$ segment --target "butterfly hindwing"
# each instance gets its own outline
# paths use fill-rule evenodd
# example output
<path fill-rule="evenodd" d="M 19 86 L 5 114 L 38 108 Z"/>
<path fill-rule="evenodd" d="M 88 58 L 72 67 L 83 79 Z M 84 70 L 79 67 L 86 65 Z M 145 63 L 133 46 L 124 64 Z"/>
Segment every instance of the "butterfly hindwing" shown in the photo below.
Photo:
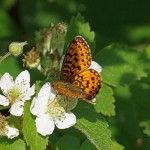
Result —
<path fill-rule="evenodd" d="M 93 69 L 90 69 L 86 70 L 82 72 L 76 76 L 74 78 L 74 82 L 73 80 L 71 84 L 79 88 L 80 89 L 81 89 L 85 92 L 87 96 L 86 98 L 90 99 L 94 98 L 99 91 L 99 90 L 101 86 L 101 78 L 97 71 L 96 71 Z"/>

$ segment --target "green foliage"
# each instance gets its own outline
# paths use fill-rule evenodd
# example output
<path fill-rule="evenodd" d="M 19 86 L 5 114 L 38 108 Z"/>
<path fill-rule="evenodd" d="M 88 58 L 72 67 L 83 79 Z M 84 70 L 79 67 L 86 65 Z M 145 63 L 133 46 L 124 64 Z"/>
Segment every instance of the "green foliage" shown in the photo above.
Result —
<path fill-rule="evenodd" d="M 38 134 L 36 130 L 35 124 L 35 120 L 31 114 L 30 111 L 30 106 L 31 102 L 26 102 L 24 110 L 23 123 L 23 134 L 28 146 L 32 149 L 30 150 L 44 150 L 46 147 L 48 143 L 48 137 L 44 137 Z"/>
<path fill-rule="evenodd" d="M 9 57 L 4 60 L 6 61 L 3 61 L 0 65 L 1 66 L 0 69 L 0 73 L 3 74 L 6 72 L 10 73 L 11 75 L 15 77 L 21 72 L 21 68 L 17 59 L 16 59 L 12 56 Z M 7 71 L 6 69 L 7 67 Z"/>
<path fill-rule="evenodd" d="M 124 150 L 124 147 L 116 142 L 117 141 L 112 141 L 112 149 L 115 150 Z"/>
<path fill-rule="evenodd" d="M 150 148 L 150 99 L 150 51 L 149 40 L 150 34 L 149 15 L 146 14 L 149 10 L 149 4 L 146 6 L 146 1 L 133 3 L 128 0 L 124 2 L 120 1 L 115 2 L 113 1 L 87 1 L 83 0 L 82 2 L 73 0 L 69 1 L 59 0 L 55 1 L 27 0 L 2 0 L 0 3 L 0 55 L 3 56 L 8 50 L 8 43 L 15 41 L 28 41 L 27 52 L 33 46 L 37 48 L 38 42 L 34 40 L 34 34 L 38 29 L 48 28 L 53 24 L 61 22 L 68 22 L 68 27 L 67 34 L 65 38 L 64 55 L 68 46 L 74 36 L 79 35 L 83 36 L 89 45 L 92 53 L 92 59 L 97 62 L 102 66 L 102 70 L 101 74 L 102 80 L 102 85 L 100 91 L 96 97 L 96 105 L 91 105 L 79 100 L 77 107 L 73 111 L 77 119 L 77 124 L 73 128 L 62 130 L 55 130 L 50 136 L 44 137 L 37 133 L 35 123 L 35 117 L 31 114 L 30 109 L 31 101 L 26 102 L 25 104 L 23 117 L 17 117 L 11 116 L 7 119 L 10 126 L 18 128 L 20 133 L 17 138 L 11 139 L 4 137 L 0 137 L 0 150 L 45 150 L 43 149 L 68 150 L 72 149 L 75 150 L 121 150 L 125 149 L 144 150 Z M 16 57 L 10 56 L 0 63 L 0 75 L 2 76 L 5 72 L 9 72 L 14 78 L 23 70 L 28 69 L 23 66 L 22 60 L 23 56 Z M 36 83 L 36 96 L 43 83 L 47 82 L 46 76 L 36 69 L 30 70 L 31 78 L 31 83 Z M 0 113 L 9 116 L 9 107 L 0 106 Z M 38 30 L 39 36 L 43 40 L 43 35 Z M 46 61 L 46 65 L 52 65 L 49 63 Z M 120 43 L 127 43 L 128 46 Z M 49 81 L 55 78 L 51 78 L 47 80 Z M 134 11 L 135 10 L 143 10 L 141 11 Z"/>
<path fill-rule="evenodd" d="M 95 110 L 99 113 L 103 113 L 101 114 L 109 116 L 114 116 L 115 114 L 115 107 L 114 102 L 115 100 L 113 96 L 113 92 L 112 88 L 107 85 L 103 83 L 102 82 L 102 86 L 99 94 L 97 94 L 96 99 L 96 104 L 94 106 Z"/>
<path fill-rule="evenodd" d="M 148 136 L 150 136 L 150 121 L 148 120 L 142 122 L 141 121 L 140 126 L 144 128 L 143 132 Z"/>
<path fill-rule="evenodd" d="M 95 55 L 94 60 L 103 66 L 102 76 L 103 78 L 103 82 L 108 84 L 112 86 L 116 86 L 130 84 L 136 80 L 141 78 L 147 76 L 147 75 L 144 69 L 146 64 L 144 62 L 144 57 L 142 54 L 142 53 L 135 51 L 125 46 L 113 44 L 113 45 L 108 46 Z"/>
<path fill-rule="evenodd" d="M 19 150 L 17 149 L 22 150 L 26 150 L 24 141 L 20 139 L 9 141 L 7 141 L 9 140 L 5 138 L 1 138 L 0 141 L 0 150 Z"/>
<path fill-rule="evenodd" d="M 94 39 L 95 37 L 95 33 L 92 31 L 91 30 L 90 26 L 88 22 L 85 22 L 85 21 L 84 17 L 79 14 L 77 16 L 73 17 L 72 18 L 70 23 L 68 27 L 68 31 L 66 37 L 67 45 L 68 45 L 71 39 L 77 35 L 80 35 L 84 37 L 87 41 L 90 46 L 90 47 L 92 51 L 92 53 L 95 48 L 95 43 Z"/>
<path fill-rule="evenodd" d="M 81 146 L 80 150 L 96 150 L 96 149 L 92 143 L 88 140 L 85 140 L 83 144 Z"/>
<path fill-rule="evenodd" d="M 13 23 L 9 16 L 4 12 L 6 11 L 0 10 L 0 22 L 4 22 L 1 24 L 0 25 L 0 32 L 1 30 L 0 38 L 5 38 L 12 37 L 15 33 L 17 36 L 18 32 L 18 31 L 16 27 Z"/>
<path fill-rule="evenodd" d="M 68 135 L 63 136 L 62 138 L 60 138 L 56 144 L 56 150 L 71 150 L 69 149 L 73 150 L 76 150 L 80 148 L 80 143 L 79 139 Z"/>
<path fill-rule="evenodd" d="M 97 149 L 105 149 L 110 150 L 111 148 L 111 142 L 110 138 L 111 134 L 108 128 L 108 125 L 104 118 L 100 116 L 100 115 L 96 113 L 92 110 L 87 108 L 81 108 L 83 109 L 78 109 L 76 110 L 77 120 L 77 124 L 78 125 L 74 126 L 87 136 L 88 139 L 94 144 Z"/>

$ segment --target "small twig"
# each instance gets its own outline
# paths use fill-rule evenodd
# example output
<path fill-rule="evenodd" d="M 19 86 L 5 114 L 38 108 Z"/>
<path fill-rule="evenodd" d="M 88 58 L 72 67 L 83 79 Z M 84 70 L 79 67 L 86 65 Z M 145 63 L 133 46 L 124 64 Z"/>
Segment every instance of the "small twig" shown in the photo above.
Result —
<path fill-rule="evenodd" d="M 9 56 L 12 54 L 10 52 L 6 52 L 8 53 L 5 53 L 5 55 L 0 57 L 0 63 Z"/>

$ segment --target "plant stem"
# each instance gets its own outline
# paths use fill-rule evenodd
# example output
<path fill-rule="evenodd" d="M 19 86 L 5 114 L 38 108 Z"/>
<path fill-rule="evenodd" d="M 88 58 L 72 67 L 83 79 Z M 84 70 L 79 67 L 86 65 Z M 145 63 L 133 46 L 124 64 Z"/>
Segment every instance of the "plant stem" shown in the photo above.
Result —
<path fill-rule="evenodd" d="M 5 106 L 0 106 L 0 111 L 3 110 L 10 108 L 10 106 L 7 106 L 3 107 Z"/>
<path fill-rule="evenodd" d="M 9 56 L 12 54 L 10 52 L 6 52 L 8 53 L 5 53 L 5 55 L 0 57 L 0 63 Z"/>

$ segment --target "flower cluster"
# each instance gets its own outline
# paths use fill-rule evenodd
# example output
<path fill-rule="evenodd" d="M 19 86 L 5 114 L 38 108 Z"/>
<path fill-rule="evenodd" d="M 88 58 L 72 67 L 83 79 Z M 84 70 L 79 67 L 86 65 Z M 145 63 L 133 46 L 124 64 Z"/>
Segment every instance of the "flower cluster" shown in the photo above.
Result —
<path fill-rule="evenodd" d="M 52 133 L 54 129 L 55 125 L 60 129 L 63 129 L 68 128 L 72 126 L 76 123 L 76 117 L 73 113 L 69 112 L 75 107 L 77 103 L 77 99 L 73 100 L 70 98 L 68 98 L 68 99 L 64 96 L 57 95 L 55 91 L 53 91 L 50 85 L 50 83 L 46 83 L 41 89 L 37 97 L 34 97 L 34 98 L 31 105 L 31 110 L 32 114 L 36 116 L 36 122 L 37 132 L 38 132 L 43 135 L 48 135 Z"/>
<path fill-rule="evenodd" d="M 36 121 L 35 119 L 37 130 L 37 132 L 44 136 L 52 133 L 54 129 L 55 125 L 60 129 L 63 129 L 68 128 L 72 126 L 76 123 L 76 117 L 73 113 L 69 112 L 75 107 L 77 103 L 77 99 L 72 100 L 72 98 L 66 98 L 65 96 L 61 96 L 51 89 L 51 87 L 50 83 L 46 83 L 41 89 L 39 92 L 38 96 L 34 97 L 30 109 L 32 114 L 36 116 Z M 26 100 L 30 100 L 31 98 L 35 93 L 35 86 L 34 84 L 31 88 L 30 85 L 30 76 L 28 71 L 23 71 L 16 77 L 15 81 L 13 81 L 13 77 L 8 73 L 6 73 L 1 77 L 0 82 L 0 87 L 2 91 L 3 95 L 0 95 L 0 105 L 6 106 L 10 106 L 10 110 L 9 110 L 11 114 L 17 116 L 21 116 L 23 113 L 24 104 Z M 1 125 L 2 123 L 4 128 L 0 129 L 0 131 L 1 135 L 5 135 L 9 137 L 7 138 L 12 138 L 18 136 L 19 132 L 18 129 L 9 127 L 7 123 L 2 119 L 1 118 L 0 123 Z"/>
<path fill-rule="evenodd" d="M 24 104 L 26 100 L 30 100 L 32 95 L 34 95 L 35 91 L 35 86 L 30 87 L 30 75 L 28 71 L 23 71 L 16 77 L 15 81 L 13 81 L 13 77 L 8 73 L 6 73 L 1 77 L 0 82 L 0 87 L 3 93 L 3 95 L 0 95 L 0 105 L 6 106 L 10 105 L 10 113 L 13 115 L 17 116 L 21 116 L 23 114 L 23 110 Z"/>
<path fill-rule="evenodd" d="M 9 107 L 10 105 L 10 113 L 15 116 L 21 116 L 23 113 L 24 104 L 26 100 L 30 100 L 31 98 L 31 96 L 33 96 L 35 92 L 35 86 L 34 84 L 31 88 L 30 85 L 30 75 L 28 71 L 23 71 L 16 77 L 15 81 L 14 81 L 12 76 L 8 73 L 6 73 L 1 77 L 0 82 L 0 87 L 2 91 L 3 95 L 0 95 L 0 105 L 6 106 Z M 0 135 L 6 136 L 9 138 L 13 138 L 19 135 L 19 130 L 15 128 L 10 127 L 7 122 L 5 118 L 1 114 L 0 116 Z"/>

